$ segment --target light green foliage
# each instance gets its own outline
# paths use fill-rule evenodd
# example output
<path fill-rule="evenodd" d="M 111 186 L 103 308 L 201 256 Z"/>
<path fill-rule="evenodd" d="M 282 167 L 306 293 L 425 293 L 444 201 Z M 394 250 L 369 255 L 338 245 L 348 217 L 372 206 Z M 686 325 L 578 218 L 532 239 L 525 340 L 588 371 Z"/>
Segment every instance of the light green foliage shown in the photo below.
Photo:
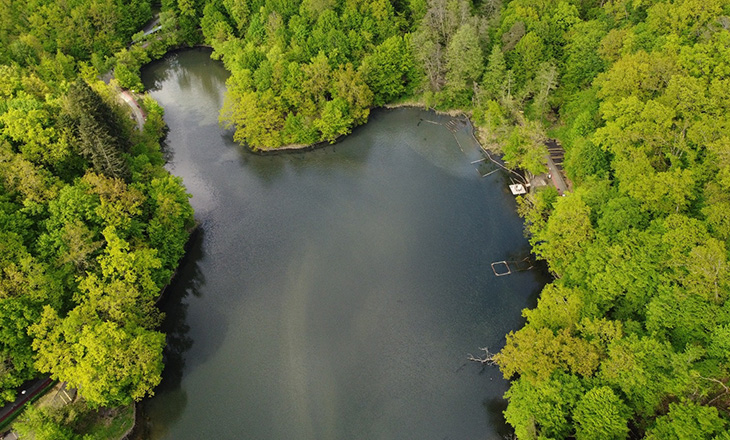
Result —
<path fill-rule="evenodd" d="M 601 208 L 601 214 L 597 221 L 597 225 L 600 232 L 607 237 L 614 237 L 621 232 L 633 229 L 638 230 L 643 230 L 648 224 L 648 215 L 641 209 L 641 205 L 636 199 L 626 196 L 618 196 L 611 197 Z"/>
<path fill-rule="evenodd" d="M 353 121 L 349 116 L 349 107 L 346 101 L 342 98 L 338 98 L 327 102 L 322 110 L 321 117 L 314 121 L 314 125 L 321 133 L 322 139 L 332 143 L 339 137 L 349 133 Z"/>
<path fill-rule="evenodd" d="M 706 187 L 704 193 L 706 202 L 702 209 L 702 213 L 705 217 L 708 229 L 712 231 L 715 237 L 726 242 L 730 239 L 730 217 L 725 214 L 730 211 L 730 198 L 727 191 L 723 190 L 719 184 L 715 182 L 710 182 Z"/>
<path fill-rule="evenodd" d="M 580 320 L 583 307 L 583 292 L 574 288 L 568 288 L 557 282 L 545 286 L 542 292 L 536 308 L 523 310 L 523 315 L 527 320 L 529 325 L 538 328 L 546 327 L 554 331 L 557 331 L 564 328 L 573 330 Z"/>
<path fill-rule="evenodd" d="M 605 383 L 621 391 L 633 411 L 640 417 L 649 417 L 655 413 L 665 396 L 677 395 L 686 391 L 689 381 L 687 366 L 682 356 L 676 354 L 668 344 L 649 337 L 640 337 L 630 335 L 609 345 L 608 357 L 602 364 L 599 376 Z"/>
<path fill-rule="evenodd" d="M 488 59 L 485 71 L 482 78 L 481 88 L 486 98 L 491 99 L 497 99 L 505 95 L 509 94 L 509 89 L 510 85 L 508 82 L 506 62 L 500 46 L 496 44 L 493 47 Z"/>
<path fill-rule="evenodd" d="M 447 90 L 453 103 L 461 105 L 468 104 L 483 70 L 483 57 L 477 28 L 472 24 L 468 22 L 460 26 L 447 45 L 445 54 Z"/>
<path fill-rule="evenodd" d="M 452 1 L 440 0 L 428 0 L 427 9 L 416 30 L 413 37 L 413 48 L 414 56 L 425 77 L 426 89 L 436 95 L 439 102 L 442 98 L 439 93 L 444 87 L 450 85 L 451 78 L 456 81 L 453 85 L 457 91 L 462 90 L 469 86 L 469 82 L 477 79 L 483 68 L 481 64 L 481 54 L 479 36 L 475 34 L 478 30 L 479 20 L 471 15 L 468 2 L 461 0 Z M 475 64 L 469 55 L 477 57 L 480 62 Z M 458 31 L 464 26 L 458 38 L 452 43 Z M 447 77 L 449 70 L 451 76 Z"/>
<path fill-rule="evenodd" d="M 194 221 L 192 208 L 188 202 L 190 195 L 185 192 L 181 179 L 166 174 L 163 176 L 152 180 L 149 185 L 148 201 L 152 215 L 147 227 L 147 233 L 151 247 L 157 250 L 157 256 L 161 262 L 162 271 L 158 271 L 159 276 L 154 279 L 158 286 L 165 284 L 177 266 L 179 258 L 183 254 L 189 231 L 193 227 Z"/>
<path fill-rule="evenodd" d="M 337 3 L 333 0 L 303 0 L 299 9 L 305 12 L 310 16 L 316 19 L 324 12 L 329 10 L 333 10 Z"/>
<path fill-rule="evenodd" d="M 522 378 L 515 380 L 505 395 L 510 403 L 504 414 L 508 423 L 514 427 L 516 436 L 522 440 L 549 438 L 567 438 L 573 430 L 570 420 L 573 409 L 584 391 L 583 386 L 578 378 L 571 375 L 558 373 L 553 375 L 548 379 L 537 383 L 533 383 Z"/>
<path fill-rule="evenodd" d="M 642 99 L 649 98 L 661 90 L 674 69 L 674 60 L 668 56 L 651 56 L 643 50 L 635 53 L 626 55 L 618 59 L 607 72 L 598 75 L 597 83 L 600 87 L 599 98 L 607 98 L 610 103 L 632 96 Z"/>
<path fill-rule="evenodd" d="M 518 213 L 525 219 L 526 225 L 526 232 L 528 236 L 539 234 L 544 228 L 558 198 L 559 194 L 554 187 L 549 186 L 533 191 L 521 197 L 517 197 Z"/>
<path fill-rule="evenodd" d="M 559 279 L 544 289 L 535 309 L 522 312 L 528 321 L 525 327 L 507 338 L 507 346 L 495 357 L 506 376 L 521 375 L 511 388 L 542 387 L 557 370 L 578 373 L 556 343 L 565 336 L 592 344 L 598 363 L 588 376 L 591 382 L 572 415 L 573 431 L 556 434 L 553 438 L 625 438 L 631 425 L 634 437 L 646 433 L 648 438 L 713 438 L 726 431 L 728 336 L 727 328 L 728 265 L 730 154 L 727 83 L 728 62 L 727 1 L 616 1 L 590 5 L 585 2 L 548 3 L 531 0 L 513 0 L 503 12 L 497 33 L 507 59 L 505 71 L 514 73 L 510 99 L 498 98 L 518 122 L 523 108 L 528 119 L 534 115 L 550 118 L 550 112 L 536 111 L 546 95 L 550 106 L 560 106 L 557 133 L 567 150 L 565 166 L 576 187 L 574 194 L 546 204 L 537 193 L 519 202 L 535 253 L 544 258 Z M 508 420 L 522 439 L 545 435 L 529 416 L 517 417 L 520 400 L 510 401 Z M 561 76 L 555 92 L 539 95 L 540 71 L 533 68 L 543 61 L 553 61 Z M 526 156 L 527 150 L 519 151 L 509 139 L 504 143 L 506 155 Z M 493 87 L 484 87 L 485 95 L 493 95 Z M 575 350 L 575 356 L 585 356 L 585 350 Z"/>
<path fill-rule="evenodd" d="M 571 28 L 565 50 L 567 55 L 565 70 L 562 80 L 564 88 L 568 91 L 574 93 L 590 85 L 595 76 L 605 68 L 605 62 L 600 56 L 598 49 L 603 37 L 606 33 L 604 24 L 597 20 L 578 22 Z"/>
<path fill-rule="evenodd" d="M 373 93 L 364 80 L 362 75 L 359 71 L 355 71 L 352 65 L 348 63 L 347 65 L 341 66 L 334 72 L 333 79 L 334 84 L 331 85 L 331 94 L 338 97 L 347 103 L 350 117 L 355 125 L 365 123 L 369 115 L 369 108 L 373 101 Z"/>
<path fill-rule="evenodd" d="M 24 438 L 90 440 L 105 440 L 118 438 L 130 429 L 134 423 L 134 408 L 130 405 L 116 408 L 100 409 L 91 408 L 84 399 L 79 399 L 66 405 L 36 405 L 28 406 L 24 411 L 13 423 L 13 430 Z"/>
<path fill-rule="evenodd" d="M 612 343 L 622 338 L 624 334 L 622 321 L 613 321 L 602 318 L 597 319 L 583 319 L 578 326 L 578 331 L 582 337 L 596 346 L 601 349 L 602 354 L 606 351 L 608 346 Z"/>
<path fill-rule="evenodd" d="M 122 50 L 116 54 L 116 63 L 114 72 L 116 80 L 122 88 L 138 91 L 143 91 L 144 89 L 139 73 L 141 66 L 151 61 L 149 55 L 140 45 L 131 46 L 130 50 Z"/>
<path fill-rule="evenodd" d="M 229 89 L 226 99 L 226 105 L 220 118 L 225 121 L 226 127 L 237 126 L 233 139 L 241 143 L 246 142 L 252 148 L 272 148 L 282 144 L 280 131 L 283 127 L 284 121 L 284 115 L 277 107 L 279 99 L 270 90 L 259 97 L 252 91 L 247 91 L 237 95 L 235 85 Z M 230 82 L 235 81 L 231 78 Z"/>
<path fill-rule="evenodd" d="M 206 4 L 201 21 L 201 29 L 206 40 L 222 44 L 228 39 L 229 35 L 233 35 L 234 31 L 225 14 L 225 8 L 222 2 L 215 2 L 211 1 Z"/>
<path fill-rule="evenodd" d="M 47 103 L 42 103 L 29 96 L 21 96 L 7 102 L 8 109 L 0 118 L 0 123 L 4 126 L 2 131 L 3 135 L 15 142 L 22 145 L 21 152 L 25 159 L 35 162 L 39 162 L 48 165 L 53 165 L 64 160 L 70 153 L 66 144 L 59 139 L 59 135 L 53 127 L 55 121 L 51 116 L 51 111 L 58 111 L 57 106 L 52 106 Z"/>
<path fill-rule="evenodd" d="M 610 387 L 602 386 L 588 391 L 578 402 L 573 414 L 573 418 L 575 422 L 576 440 L 617 440 L 626 438 L 628 433 L 627 421 L 629 414 L 629 409 L 614 392 Z"/>
<path fill-rule="evenodd" d="M 248 3 L 244 0 L 223 0 L 223 5 L 224 5 L 229 17 L 232 19 L 239 34 L 244 30 L 249 18 L 250 12 L 251 12 Z"/>
<path fill-rule="evenodd" d="M 534 237 L 541 242 L 535 242 L 534 249 L 537 254 L 548 261 L 551 269 L 559 274 L 563 273 L 569 265 L 579 257 L 582 249 L 590 243 L 594 236 L 594 231 L 589 217 L 590 209 L 576 193 L 557 199 L 554 211 L 547 222 L 545 229 Z"/>
<path fill-rule="evenodd" d="M 656 423 L 647 433 L 646 440 L 661 440 L 720 439 L 723 433 L 727 434 L 726 430 L 728 423 L 720 417 L 716 408 L 699 405 L 690 401 L 679 403 L 670 403 L 668 414 L 657 418 Z"/>
<path fill-rule="evenodd" d="M 53 377 L 66 381 L 81 393 L 92 406 L 110 406 L 128 404 L 152 393 L 152 389 L 159 383 L 162 369 L 162 348 L 164 344 L 164 334 L 133 326 L 125 327 L 113 322 L 101 320 L 90 307 L 84 305 L 72 310 L 66 318 L 60 318 L 50 306 L 44 309 L 40 322 L 32 326 L 30 331 L 35 337 L 33 347 L 38 353 L 36 364 L 39 370 L 50 372 Z"/>
<path fill-rule="evenodd" d="M 27 328 L 39 315 L 36 305 L 26 297 L 21 296 L 15 297 L 4 297 L 0 293 L 0 319 L 4 323 L 0 330 L 0 404 L 8 401 L 12 401 L 16 398 L 15 388 L 21 385 L 23 381 L 32 376 L 35 370 L 33 366 L 34 357 L 31 347 L 31 339 L 26 332 Z"/>
<path fill-rule="evenodd" d="M 669 288 L 664 288 L 647 303 L 646 322 L 647 330 L 658 336 L 665 338 L 671 341 L 678 350 L 692 344 L 701 344 L 706 347 L 710 346 L 711 332 L 717 327 L 719 319 L 722 315 L 721 311 L 712 301 L 708 301 L 700 296 L 687 291 L 675 285 Z"/>
<path fill-rule="evenodd" d="M 44 53 L 54 54 L 58 51 L 78 59 L 89 59 L 92 53 L 108 56 L 125 46 L 131 37 L 151 16 L 150 2 L 143 0 L 120 2 L 97 0 L 76 1 L 65 4 L 43 0 L 21 4 L 11 3 L 4 5 L 4 12 L 0 17 L 4 32 L 0 33 L 0 42 L 4 48 L 10 48 L 9 58 L 24 65 L 35 65 Z"/>
<path fill-rule="evenodd" d="M 528 80 L 532 79 L 537 71 L 539 65 L 543 58 L 543 53 L 545 49 L 543 40 L 534 32 L 530 32 L 523 36 L 519 41 L 510 55 L 511 64 L 515 73 L 516 86 L 524 86 Z M 514 67 L 519 65 L 519 68 Z"/>
<path fill-rule="evenodd" d="M 535 121 L 529 121 L 524 125 L 518 125 L 513 127 L 502 148 L 504 154 L 503 159 L 513 167 L 524 169 L 534 174 L 540 174 L 547 171 L 547 148 L 544 143 L 546 139 L 545 135 L 539 123 Z"/>
<path fill-rule="evenodd" d="M 551 61 L 546 61 L 541 63 L 538 67 L 536 75 L 529 85 L 528 89 L 531 93 L 533 97 L 532 108 L 533 117 L 538 118 L 544 118 L 547 114 L 550 95 L 558 87 L 558 73 L 557 66 Z"/>
<path fill-rule="evenodd" d="M 494 357 L 506 379 L 518 374 L 524 379 L 534 382 L 544 381 L 557 370 L 568 370 L 573 373 L 586 377 L 591 376 L 599 365 L 600 352 L 596 346 L 574 335 L 567 329 L 560 330 L 556 334 L 548 328 L 541 328 L 537 330 L 529 325 L 516 332 L 510 332 L 507 336 L 507 342 L 504 348 Z"/>
<path fill-rule="evenodd" d="M 656 32 L 671 33 L 683 36 L 689 38 L 694 38 L 700 33 L 700 29 L 716 19 L 720 15 L 723 13 L 723 6 L 727 6 L 727 2 L 723 0 L 684 0 L 670 3 L 662 2 L 655 4 L 648 9 L 647 25 Z"/>
<path fill-rule="evenodd" d="M 18 420 L 14 422 L 13 429 L 23 438 L 32 438 L 36 440 L 78 440 L 71 429 L 65 426 L 62 420 L 57 417 L 48 409 L 44 409 L 33 406 L 28 406 L 24 411 Z"/>
<path fill-rule="evenodd" d="M 79 385 L 83 394 L 97 405 L 128 402 L 148 394 L 159 380 L 162 336 L 153 330 L 160 318 L 152 302 L 176 266 L 193 219 L 182 184 L 164 171 L 157 139 L 165 133 L 161 109 L 146 99 L 148 120 L 143 133 L 134 134 L 125 114 L 114 106 L 113 92 L 93 79 L 114 63 L 117 79 L 125 87 L 141 88 L 138 67 L 172 47 L 206 41 L 231 72 L 223 121 L 236 128 L 235 139 L 255 149 L 335 140 L 366 121 L 371 107 L 420 92 L 426 105 L 470 110 L 492 144 L 501 146 L 509 164 L 536 173 L 544 171 L 545 133 L 550 127 L 567 150 L 565 167 L 575 186 L 574 193 L 561 198 L 553 188 L 530 194 L 518 201 L 534 250 L 560 279 L 546 287 L 534 310 L 525 310 L 526 327 L 507 336 L 507 345 L 495 358 L 506 377 L 515 377 L 505 416 L 520 438 L 625 438 L 629 425 L 635 438 L 727 438 L 728 319 L 730 211 L 730 39 L 727 0 L 558 1 L 528 0 L 469 2 L 461 0 L 365 1 L 304 0 L 259 2 L 239 0 L 162 0 L 161 31 L 126 49 L 126 45 L 150 15 L 150 1 L 115 2 L 79 0 L 64 6 L 56 2 L 11 3 L 0 12 L 0 257 L 0 392 L 4 399 L 12 387 L 42 370 Z M 67 432 L 47 423 L 56 439 Z"/>
<path fill-rule="evenodd" d="M 397 33 L 401 25 L 390 2 L 348 2 L 339 7 L 333 2 L 314 1 L 288 3 L 265 5 L 242 21 L 236 12 L 240 5 L 224 1 L 224 7 L 207 7 L 208 16 L 220 18 L 226 15 L 241 27 L 237 33 L 215 24 L 214 18 L 204 20 L 206 37 L 232 73 L 228 83 L 226 102 L 220 118 L 223 124 L 236 129 L 233 139 L 253 149 L 271 149 L 290 144 L 310 144 L 324 141 L 331 142 L 367 120 L 371 104 L 380 105 L 410 90 L 414 70 L 408 37 Z"/>
<path fill-rule="evenodd" d="M 710 343 L 708 345 L 708 354 L 721 360 L 726 363 L 730 358 L 730 324 L 718 325 L 712 330 Z"/>
<path fill-rule="evenodd" d="M 154 331 L 161 315 L 153 303 L 179 260 L 193 217 L 182 185 L 164 170 L 158 142 L 164 131 L 161 109 L 146 98 L 143 103 L 149 117 L 143 133 L 134 132 L 126 109 L 117 104 L 117 91 L 99 81 L 97 68 L 108 68 L 111 54 L 119 52 L 118 74 L 123 81 L 126 67 L 130 82 L 137 81 L 139 64 L 149 60 L 147 50 L 137 46 L 121 51 L 150 17 L 150 2 L 143 0 L 120 2 L 81 0 L 63 4 L 45 1 L 6 4 L 0 18 L 0 249 L 0 401 L 15 398 L 15 387 L 45 371 L 79 386 L 84 397 L 98 406 L 138 400 L 149 393 L 160 380 L 164 336 Z M 74 438 L 61 419 L 39 412 L 20 424 L 36 438 Z M 150 54 L 171 41 L 167 38 L 150 41 Z M 163 26 L 169 25 L 170 17 L 162 16 Z"/>

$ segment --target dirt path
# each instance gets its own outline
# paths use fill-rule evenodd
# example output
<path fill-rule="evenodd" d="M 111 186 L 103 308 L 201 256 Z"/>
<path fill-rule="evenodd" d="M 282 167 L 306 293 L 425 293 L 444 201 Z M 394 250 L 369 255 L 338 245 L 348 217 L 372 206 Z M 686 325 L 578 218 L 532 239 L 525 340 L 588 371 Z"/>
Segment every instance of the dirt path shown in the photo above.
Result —
<path fill-rule="evenodd" d="M 547 160 L 547 164 L 552 181 L 561 196 L 568 192 L 568 187 L 562 175 L 562 172 L 558 168 L 552 158 L 548 157 Z"/>
<path fill-rule="evenodd" d="M 132 114 L 137 124 L 137 127 L 140 132 L 143 130 L 145 121 L 145 116 L 142 110 L 135 99 L 132 95 L 128 90 L 122 90 L 119 95 L 122 99 L 128 104 L 132 111 Z"/>

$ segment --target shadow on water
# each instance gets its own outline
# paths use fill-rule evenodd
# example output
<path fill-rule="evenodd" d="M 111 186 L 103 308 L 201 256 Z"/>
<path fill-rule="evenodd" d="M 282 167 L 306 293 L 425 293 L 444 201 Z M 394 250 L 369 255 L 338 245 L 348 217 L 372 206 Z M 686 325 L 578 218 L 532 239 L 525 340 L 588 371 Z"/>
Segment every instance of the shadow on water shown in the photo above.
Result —
<path fill-rule="evenodd" d="M 353 132 L 341 141 L 334 144 L 323 144 L 310 148 L 305 148 L 300 151 L 285 150 L 262 153 L 253 152 L 247 147 L 236 143 L 233 139 L 233 130 L 228 130 L 221 136 L 226 144 L 238 152 L 240 166 L 258 178 L 267 187 L 280 181 L 287 172 L 291 172 L 297 175 L 311 175 L 313 170 L 321 176 L 342 172 L 346 169 L 348 173 L 362 173 L 367 166 L 367 157 L 371 152 L 372 142 L 357 140 L 362 127 L 357 127 Z"/>
<path fill-rule="evenodd" d="M 158 390 L 163 391 L 179 387 L 185 364 L 185 354 L 193 345 L 193 341 L 189 334 L 190 328 L 187 322 L 187 311 L 189 304 L 184 300 L 191 294 L 196 297 L 201 297 L 201 288 L 205 283 L 205 278 L 198 263 L 203 259 L 202 245 L 205 233 L 203 228 L 197 228 L 192 236 L 188 251 L 182 261 L 177 274 L 168 289 L 170 293 L 158 306 L 166 315 L 160 330 L 167 335 L 167 345 L 164 351 L 165 370 Z"/>
<path fill-rule="evenodd" d="M 502 398 L 493 398 L 495 399 L 490 399 L 484 402 L 484 406 L 488 417 L 494 430 L 501 438 L 509 438 L 512 432 L 512 430 L 505 421 L 503 414 L 507 407 L 507 401 Z"/>
<path fill-rule="evenodd" d="M 167 132 L 170 131 L 166 128 L 162 138 L 159 142 L 160 148 L 160 152 L 162 153 L 163 159 L 167 164 L 173 162 L 174 156 L 174 149 L 170 147 L 170 146 L 167 140 Z"/>
<path fill-rule="evenodd" d="M 256 177 L 266 188 L 270 188 L 274 183 L 278 181 L 285 172 L 286 165 L 284 161 L 280 160 L 275 156 L 262 156 L 252 152 L 245 146 L 237 144 L 233 141 L 231 135 L 231 139 L 226 139 L 227 144 L 236 149 L 238 153 L 238 159 L 240 166 L 245 168 L 251 171 L 251 175 Z"/>
<path fill-rule="evenodd" d="M 206 69 L 195 70 L 188 67 L 180 62 L 180 53 L 186 53 L 186 59 L 189 58 L 189 54 L 193 52 L 198 52 L 202 55 L 201 59 L 206 63 L 222 63 L 210 58 L 213 49 L 202 47 L 186 48 L 176 50 L 172 50 L 159 59 L 152 61 L 141 68 L 141 78 L 143 83 L 148 91 L 153 92 L 161 89 L 164 83 L 174 76 L 181 79 L 181 88 L 189 90 L 192 85 L 199 86 L 212 96 L 218 93 L 218 86 L 215 80 Z"/>
<path fill-rule="evenodd" d="M 187 251 L 180 264 L 177 272 L 158 305 L 159 309 L 166 314 L 159 331 L 166 333 L 166 345 L 163 351 L 164 368 L 161 381 L 155 390 L 155 394 L 177 394 L 176 399 L 168 399 L 173 405 L 166 406 L 165 411 L 170 420 L 177 420 L 184 411 L 187 404 L 187 393 L 180 389 L 185 363 L 185 353 L 192 348 L 194 341 L 189 335 L 190 327 L 187 322 L 188 303 L 184 300 L 191 294 L 196 297 L 201 297 L 200 289 L 205 283 L 205 278 L 199 264 L 203 259 L 203 250 L 204 231 L 203 227 L 198 227 L 191 235 Z M 150 400 L 144 400 L 140 406 L 141 414 L 141 423 L 136 434 L 136 439 L 146 439 L 154 428 L 150 416 Z"/>
<path fill-rule="evenodd" d="M 180 69 L 179 63 L 177 61 L 178 57 L 176 52 L 170 52 L 158 60 L 153 61 L 144 66 L 140 70 L 140 74 L 142 82 L 145 86 L 148 92 L 152 92 L 160 90 L 165 82 L 169 80 L 173 74 L 177 74 Z"/>
<path fill-rule="evenodd" d="M 209 313 L 215 316 L 206 322 L 206 326 L 216 338 L 209 338 L 204 346 L 197 346 L 194 362 L 186 361 L 185 354 L 192 348 L 194 340 L 189 336 L 190 330 L 188 312 L 191 296 L 197 300 L 203 297 L 203 292 L 206 286 L 206 279 L 201 265 L 207 258 L 204 249 L 204 237 L 210 226 L 203 222 L 192 236 L 188 251 L 181 264 L 177 275 L 169 287 L 170 295 L 160 302 L 159 307 L 166 315 L 160 330 L 167 335 L 167 346 L 164 353 L 165 359 L 165 368 L 162 381 L 158 388 L 161 391 L 179 388 L 184 372 L 190 370 L 192 366 L 205 362 L 218 348 L 227 331 L 228 325 L 225 315 L 208 308 Z"/>
<path fill-rule="evenodd" d="M 544 286 L 550 283 L 555 279 L 550 272 L 546 261 L 542 260 L 538 260 L 534 262 L 534 266 L 532 270 L 535 274 L 535 278 L 538 284 L 528 297 L 526 307 L 531 309 L 536 307 L 538 297 Z"/>

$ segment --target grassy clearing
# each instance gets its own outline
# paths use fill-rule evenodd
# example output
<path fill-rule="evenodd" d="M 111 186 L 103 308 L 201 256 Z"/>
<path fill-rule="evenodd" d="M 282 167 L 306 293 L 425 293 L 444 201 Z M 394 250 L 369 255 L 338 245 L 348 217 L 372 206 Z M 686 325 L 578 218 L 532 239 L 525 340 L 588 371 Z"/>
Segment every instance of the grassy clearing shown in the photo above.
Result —
<path fill-rule="evenodd" d="M 103 409 L 96 411 L 91 411 L 84 416 L 79 422 L 77 428 L 80 435 L 87 435 L 92 439 L 104 440 L 111 439 L 119 439 L 131 429 L 134 424 L 135 415 L 134 404 L 112 409 Z"/>
<path fill-rule="evenodd" d="M 46 440 L 48 431 L 59 433 L 63 431 L 75 438 L 87 440 L 119 440 L 133 427 L 135 420 L 135 404 L 109 409 L 104 408 L 98 409 L 91 409 L 84 400 L 80 398 L 66 404 L 63 399 L 58 398 L 59 393 L 62 393 L 60 383 L 32 405 L 27 405 L 26 410 L 21 413 L 8 428 L 13 431 L 16 426 L 18 431 L 32 438 L 42 431 L 41 437 Z M 49 428 L 53 426 L 63 426 L 62 431 L 55 431 Z"/>

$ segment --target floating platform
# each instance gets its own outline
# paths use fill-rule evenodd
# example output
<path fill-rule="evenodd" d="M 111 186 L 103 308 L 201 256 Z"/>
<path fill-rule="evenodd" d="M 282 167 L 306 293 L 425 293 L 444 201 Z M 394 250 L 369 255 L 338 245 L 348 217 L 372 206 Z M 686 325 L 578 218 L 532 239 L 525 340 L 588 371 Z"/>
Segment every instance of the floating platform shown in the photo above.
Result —
<path fill-rule="evenodd" d="M 507 262 L 505 261 L 498 261 L 500 262 L 495 262 L 491 263 L 491 266 L 493 271 L 496 276 L 503 276 L 511 274 L 511 270 Z"/>
<path fill-rule="evenodd" d="M 527 192 L 525 187 L 523 184 L 515 183 L 517 184 L 513 184 L 509 185 L 510 190 L 513 195 L 519 195 L 526 194 Z"/>
<path fill-rule="evenodd" d="M 508 261 L 504 260 L 491 263 L 491 267 L 496 277 L 497 276 L 503 276 L 512 274 L 513 271 L 517 272 L 529 270 L 534 267 L 528 256 L 522 260 Z"/>

